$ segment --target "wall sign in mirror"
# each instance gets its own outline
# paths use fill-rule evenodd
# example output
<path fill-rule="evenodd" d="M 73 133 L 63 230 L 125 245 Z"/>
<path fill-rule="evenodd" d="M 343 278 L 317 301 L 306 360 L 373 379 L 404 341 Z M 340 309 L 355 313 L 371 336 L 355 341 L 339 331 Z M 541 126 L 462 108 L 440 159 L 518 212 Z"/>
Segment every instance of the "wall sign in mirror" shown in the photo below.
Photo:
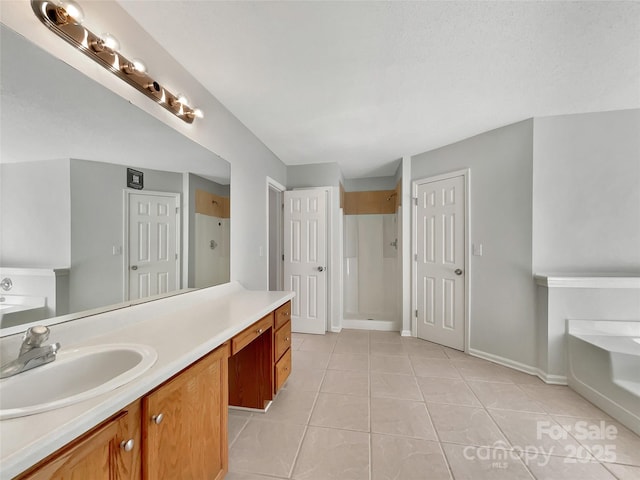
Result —
<path fill-rule="evenodd" d="M 64 319 L 76 318 L 88 310 L 114 305 L 125 306 L 137 299 L 173 291 L 208 286 L 229 281 L 230 246 L 229 233 L 230 164 L 36 46 L 5 26 L 0 24 L 1 95 L 0 128 L 0 278 L 10 278 L 14 286 L 4 296 L 2 312 L 11 312 L 5 305 L 12 304 L 11 314 L 2 315 L 1 328 L 69 313 Z M 225 206 L 203 222 L 196 208 L 196 191 L 204 191 Z M 137 182 L 129 172 L 143 173 Z M 166 265 L 151 261 L 164 258 Z M 211 239 L 219 246 L 210 249 Z M 41 86 L 46 77 L 47 89 Z"/>
<path fill-rule="evenodd" d="M 144 172 L 130 168 L 127 168 L 127 186 L 131 188 L 140 190 L 143 189 L 144 184 L 143 179 Z"/>

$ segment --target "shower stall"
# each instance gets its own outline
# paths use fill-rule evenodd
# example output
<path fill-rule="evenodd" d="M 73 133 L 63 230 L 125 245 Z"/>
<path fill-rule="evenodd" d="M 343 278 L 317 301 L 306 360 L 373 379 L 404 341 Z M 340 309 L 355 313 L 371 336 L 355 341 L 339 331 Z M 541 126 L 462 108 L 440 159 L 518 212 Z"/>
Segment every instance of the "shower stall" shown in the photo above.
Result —
<path fill-rule="evenodd" d="M 343 261 L 344 289 L 343 303 L 344 307 L 343 328 L 400 331 L 400 256 L 398 252 L 399 240 L 398 217 L 397 213 L 351 214 L 344 215 Z"/>

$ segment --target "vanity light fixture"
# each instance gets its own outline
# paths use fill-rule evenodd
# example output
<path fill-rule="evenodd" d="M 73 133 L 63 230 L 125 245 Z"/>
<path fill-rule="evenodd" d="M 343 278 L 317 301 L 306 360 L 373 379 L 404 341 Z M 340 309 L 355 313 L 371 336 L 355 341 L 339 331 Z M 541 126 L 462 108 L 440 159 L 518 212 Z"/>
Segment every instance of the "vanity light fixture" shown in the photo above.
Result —
<path fill-rule="evenodd" d="M 187 123 L 193 123 L 195 118 L 204 118 L 201 110 L 190 106 L 187 98 L 183 94 L 174 95 L 155 80 L 148 75 L 146 66 L 138 59 L 129 60 L 119 52 L 120 45 L 117 39 L 110 33 L 95 34 L 83 26 L 84 14 L 81 7 L 74 0 L 61 0 L 57 1 L 43 0 L 31 0 L 32 9 L 36 15 L 49 29 L 102 66 L 144 94 Z"/>

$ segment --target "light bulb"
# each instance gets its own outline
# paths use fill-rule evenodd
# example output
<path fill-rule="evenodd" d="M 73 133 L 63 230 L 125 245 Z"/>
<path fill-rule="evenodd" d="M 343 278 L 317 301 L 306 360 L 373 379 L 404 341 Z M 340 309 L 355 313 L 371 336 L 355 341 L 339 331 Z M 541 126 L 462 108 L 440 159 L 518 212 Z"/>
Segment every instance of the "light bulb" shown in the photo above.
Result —
<path fill-rule="evenodd" d="M 137 59 L 132 59 L 131 62 L 135 70 L 140 73 L 145 73 L 147 72 L 147 68 L 145 64 L 142 60 L 135 58 Z"/>
<path fill-rule="evenodd" d="M 72 0 L 63 0 L 59 2 L 59 6 L 63 8 L 69 17 L 71 17 L 77 24 L 81 24 L 84 20 L 84 13 L 82 9 L 79 4 Z"/>
<path fill-rule="evenodd" d="M 183 105 L 187 105 L 189 104 L 189 100 L 188 99 L 184 94 L 180 93 L 176 94 L 177 101 Z"/>
<path fill-rule="evenodd" d="M 197 108 L 193 110 L 193 115 L 197 118 L 201 119 L 204 118 L 204 114 L 202 110 L 198 108 Z"/>
<path fill-rule="evenodd" d="M 114 52 L 119 50 L 120 48 L 120 44 L 116 37 L 109 33 L 104 33 L 100 35 L 100 37 L 104 43 L 105 47 Z"/>

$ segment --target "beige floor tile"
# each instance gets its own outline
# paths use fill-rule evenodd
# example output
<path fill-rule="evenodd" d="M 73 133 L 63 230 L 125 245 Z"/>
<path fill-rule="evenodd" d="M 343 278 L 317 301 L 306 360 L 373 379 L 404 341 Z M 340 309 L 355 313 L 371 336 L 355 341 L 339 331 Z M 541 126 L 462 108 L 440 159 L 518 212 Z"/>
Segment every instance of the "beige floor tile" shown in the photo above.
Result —
<path fill-rule="evenodd" d="M 370 379 L 371 397 L 385 397 L 421 401 L 422 397 L 416 381 L 415 377 L 411 376 L 376 373 L 370 373 Z"/>
<path fill-rule="evenodd" d="M 539 403 L 532 399 L 516 384 L 479 381 L 473 381 L 467 380 L 468 384 L 482 404 L 487 408 L 514 410 L 541 413 L 545 413 L 545 409 Z"/>
<path fill-rule="evenodd" d="M 246 425 L 250 417 L 244 416 L 239 416 L 230 414 L 228 417 L 228 442 L 230 446 L 236 439 L 242 430 Z"/>
<path fill-rule="evenodd" d="M 371 333 L 369 330 L 353 329 L 344 329 L 338 334 L 339 340 L 350 339 L 369 339 Z"/>
<path fill-rule="evenodd" d="M 299 480 L 369 480 L 370 438 L 368 433 L 313 427 L 308 427 L 293 473 L 292 479 Z"/>
<path fill-rule="evenodd" d="M 327 367 L 331 353 L 329 352 L 320 352 L 296 350 L 292 352 L 292 371 L 296 369 L 301 369 L 305 370 L 312 369 L 324 369 Z"/>
<path fill-rule="evenodd" d="M 458 350 L 443 346 L 442 349 L 446 355 L 449 359 L 453 359 L 466 360 L 472 358 L 467 353 Z"/>
<path fill-rule="evenodd" d="M 320 387 L 324 378 L 325 370 L 315 369 L 306 369 L 296 366 L 291 372 L 283 388 L 288 390 L 319 391 Z"/>
<path fill-rule="evenodd" d="M 278 477 L 258 475 L 242 473 L 234 472 L 228 472 L 226 476 L 225 475 L 225 480 L 275 480 L 284 479 L 288 477 Z"/>
<path fill-rule="evenodd" d="M 552 418 L 545 414 L 504 410 L 490 410 L 489 413 L 514 448 L 543 456 L 561 456 L 595 460 L 571 435 L 562 431 L 562 427 Z"/>
<path fill-rule="evenodd" d="M 452 360 L 453 364 L 464 378 L 468 380 L 474 380 L 496 382 L 513 383 L 513 377 L 511 369 L 481 359 L 473 358 L 475 359 L 458 360 L 460 359 Z"/>
<path fill-rule="evenodd" d="M 430 358 L 421 356 L 412 355 L 409 357 L 411 362 L 416 376 L 423 377 L 459 378 L 461 377 L 457 370 L 453 365 L 451 361 L 447 359 Z"/>
<path fill-rule="evenodd" d="M 337 336 L 319 335 L 307 336 L 304 341 L 299 348 L 299 350 L 304 351 L 332 352 L 335 346 L 337 340 Z"/>
<path fill-rule="evenodd" d="M 367 371 L 331 370 L 327 370 L 320 391 L 327 393 L 334 393 L 350 395 L 369 396 L 369 375 Z"/>
<path fill-rule="evenodd" d="M 534 475 L 537 480 L 616 480 L 615 476 L 611 473 L 600 463 L 591 461 L 585 462 L 578 461 L 573 458 L 552 456 L 546 457 L 529 458 L 525 454 L 523 457 L 524 462 Z"/>
<path fill-rule="evenodd" d="M 418 377 L 417 381 L 425 402 L 472 406 L 481 406 L 481 404 L 467 384 L 461 379 L 455 379 L 431 377 Z"/>
<path fill-rule="evenodd" d="M 620 480 L 636 480 L 640 479 L 640 467 L 632 466 L 628 465 L 612 464 L 608 463 L 603 465 L 610 471 Z"/>
<path fill-rule="evenodd" d="M 369 337 L 372 343 L 388 343 L 401 344 L 402 338 L 398 332 L 380 331 L 371 331 Z"/>
<path fill-rule="evenodd" d="M 304 425 L 308 423 L 315 401 L 317 393 L 313 391 L 298 390 L 292 389 L 282 389 L 276 396 L 267 412 L 263 413 L 256 413 L 253 418 Z"/>
<path fill-rule="evenodd" d="M 289 476 L 305 430 L 304 426 L 251 418 L 234 443 L 229 452 L 229 467 L 231 471 L 238 472 L 287 477 Z"/>
<path fill-rule="evenodd" d="M 368 354 L 348 353 L 336 353 L 334 352 L 331 357 L 328 365 L 328 369 L 340 370 L 369 371 L 369 358 Z"/>
<path fill-rule="evenodd" d="M 619 423 L 611 419 L 603 420 L 584 418 L 554 416 L 552 417 L 574 436 L 579 443 L 583 445 L 601 462 L 617 463 L 640 466 L 640 437 Z"/>
<path fill-rule="evenodd" d="M 449 480 L 451 476 L 443 453 L 440 446 L 437 442 L 415 439 L 373 434 L 372 439 L 372 480 L 426 480 Z"/>
<path fill-rule="evenodd" d="M 370 346 L 370 353 L 373 355 L 399 355 L 403 356 L 407 354 L 404 350 L 404 346 L 400 343 L 375 343 L 372 339 Z"/>
<path fill-rule="evenodd" d="M 413 344 L 404 345 L 405 353 L 412 356 L 416 356 L 429 358 L 448 359 L 448 358 L 441 347 L 436 348 L 432 346 L 417 345 Z"/>
<path fill-rule="evenodd" d="M 387 373 L 409 375 L 413 375 L 413 370 L 409 358 L 405 356 L 381 355 L 370 355 L 370 372 Z"/>
<path fill-rule="evenodd" d="M 340 339 L 337 341 L 333 353 L 346 353 L 365 354 L 369 355 L 369 343 L 368 339 L 344 340 Z"/>
<path fill-rule="evenodd" d="M 370 423 L 369 410 L 369 397 L 324 393 L 321 392 L 318 397 L 309 422 L 310 425 L 368 432 Z"/>
<path fill-rule="evenodd" d="M 440 441 L 467 445 L 484 446 L 495 448 L 504 448 L 510 445 L 495 423 L 483 408 L 428 403 L 427 407 L 439 437 Z"/>
<path fill-rule="evenodd" d="M 300 337 L 296 337 L 292 336 L 291 343 L 291 349 L 294 350 L 299 350 L 304 341 L 304 339 Z"/>
<path fill-rule="evenodd" d="M 444 443 L 442 446 L 454 476 L 455 480 L 534 480 L 516 453 L 507 450 L 480 448 L 461 445 L 456 445 Z"/>
<path fill-rule="evenodd" d="M 539 402 L 543 407 L 547 413 L 555 415 L 580 417 L 600 419 L 609 419 L 610 417 L 601 410 L 576 393 L 565 386 L 554 386 L 553 385 L 520 385 L 520 388 L 531 398 Z"/>
<path fill-rule="evenodd" d="M 422 402 L 416 402 L 412 401 L 387 398 L 371 398 L 371 431 L 377 433 L 417 438 L 428 440 L 437 440 L 436 434 L 427 411 L 426 405 Z"/>

